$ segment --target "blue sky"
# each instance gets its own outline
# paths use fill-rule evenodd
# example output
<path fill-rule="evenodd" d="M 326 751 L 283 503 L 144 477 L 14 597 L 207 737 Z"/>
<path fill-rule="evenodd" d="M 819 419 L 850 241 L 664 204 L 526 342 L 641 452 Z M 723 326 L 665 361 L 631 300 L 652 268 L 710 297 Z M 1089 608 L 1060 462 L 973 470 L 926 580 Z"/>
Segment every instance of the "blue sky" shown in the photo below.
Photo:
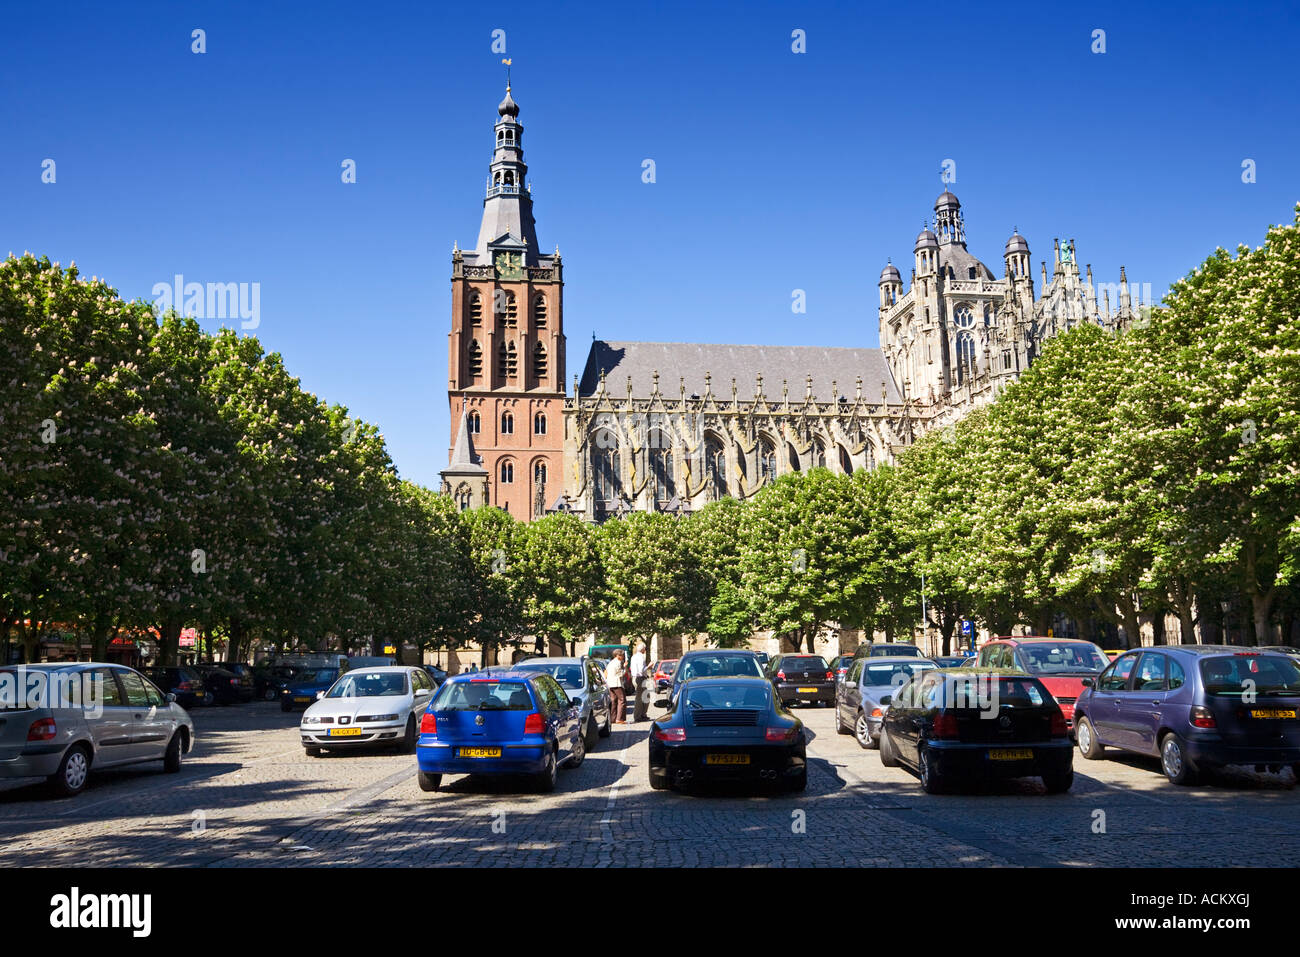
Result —
<path fill-rule="evenodd" d="M 505 29 L 542 247 L 564 253 L 568 378 L 580 371 L 593 332 L 608 339 L 876 346 L 876 279 L 888 256 L 908 275 L 913 240 L 940 189 L 940 164 L 954 160 L 971 250 L 1001 275 L 1003 244 L 1015 226 L 1030 240 L 1034 263 L 1051 258 L 1052 237 L 1072 238 L 1100 281 L 1117 281 L 1120 264 L 1159 295 L 1217 247 L 1261 243 L 1267 224 L 1292 220 L 1300 142 L 1294 74 L 1300 15 L 1294 3 L 1245 7 L 1001 4 L 992 9 L 848 3 L 556 3 L 156 3 L 10 7 L 0 41 L 0 252 L 31 250 L 105 278 L 131 299 L 180 273 L 189 281 L 260 283 L 260 337 L 312 391 L 380 425 L 402 475 L 435 487 L 449 447 L 446 378 L 452 241 L 474 245 L 503 74 L 491 31 Z M 807 314 L 791 314 L 791 290 L 806 289 Z M 340 183 L 342 160 L 356 160 L 357 184 Z M 191 53 L 192 29 L 206 30 L 207 53 Z M 791 52 L 792 30 L 806 30 L 807 53 Z M 1257 183 L 1242 184 L 1242 160 L 1256 161 Z M 657 183 L 641 182 L 643 159 L 655 159 Z M 56 160 L 56 183 L 40 182 L 44 159 Z M 1106 30 L 1106 53 L 1091 53 L 1093 30 Z"/>

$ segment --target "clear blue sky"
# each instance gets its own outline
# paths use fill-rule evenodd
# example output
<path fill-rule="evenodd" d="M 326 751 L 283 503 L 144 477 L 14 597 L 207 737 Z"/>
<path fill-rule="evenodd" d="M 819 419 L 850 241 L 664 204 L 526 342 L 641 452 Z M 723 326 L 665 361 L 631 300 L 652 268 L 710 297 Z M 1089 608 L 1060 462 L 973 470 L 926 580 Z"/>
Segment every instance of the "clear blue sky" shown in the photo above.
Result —
<path fill-rule="evenodd" d="M 314 392 L 381 426 L 402 475 L 433 487 L 447 454 L 446 348 L 451 244 L 474 245 L 503 74 L 490 33 L 505 29 L 542 247 L 564 253 L 570 376 L 581 369 L 593 331 L 601 338 L 876 346 L 876 279 L 888 256 L 908 275 L 913 240 L 940 189 L 939 164 L 954 159 L 971 250 L 1001 275 L 1003 242 L 1017 225 L 1038 261 L 1050 257 L 1052 237 L 1073 238 L 1100 281 L 1117 281 L 1120 264 L 1159 295 L 1218 246 L 1261 243 L 1267 224 L 1292 220 L 1300 142 L 1295 74 L 1300 21 L 1295 4 L 1091 5 L 999 4 L 984 8 L 853 3 L 557 3 L 181 3 L 9 5 L 0 37 L 0 252 L 31 250 L 105 278 L 131 299 L 182 272 L 188 281 L 261 283 L 260 339 Z M 207 54 L 190 53 L 192 28 L 207 30 Z M 791 314 L 791 290 L 807 290 L 807 315 Z M 358 183 L 339 182 L 344 158 L 357 161 Z M 642 159 L 656 160 L 657 183 L 641 183 Z M 807 53 L 791 53 L 793 29 L 807 31 Z M 57 161 L 57 183 L 41 183 L 43 159 Z M 1241 183 L 1244 158 L 1256 160 L 1258 182 Z M 1105 29 L 1107 53 L 1091 53 L 1093 29 Z"/>

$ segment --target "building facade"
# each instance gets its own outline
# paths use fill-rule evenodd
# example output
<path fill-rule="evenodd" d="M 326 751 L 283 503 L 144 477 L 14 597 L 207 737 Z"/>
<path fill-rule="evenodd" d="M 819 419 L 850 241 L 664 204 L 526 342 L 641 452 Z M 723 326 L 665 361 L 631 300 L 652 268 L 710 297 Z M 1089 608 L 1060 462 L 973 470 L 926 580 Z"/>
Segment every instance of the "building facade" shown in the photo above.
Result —
<path fill-rule="evenodd" d="M 902 448 L 928 429 L 949 424 L 992 398 L 1031 363 L 1051 337 L 1087 321 L 1118 332 L 1136 319 L 1124 268 L 1115 287 L 1094 286 L 1090 265 L 1080 274 L 1074 241 L 1054 242 L 1052 276 L 1044 259 L 1036 290 L 1028 241 L 1016 231 L 1004 246 L 1001 278 L 969 251 L 961 203 L 946 188 L 934 204 L 933 230 L 926 224 L 914 243 L 912 272 L 906 290 L 898 267 L 888 263 L 879 278 L 879 348 L 736 345 L 593 340 L 583 368 L 566 395 L 561 255 L 539 255 L 515 104 L 508 89 L 499 111 L 479 239 L 473 252 L 454 250 L 449 392 L 454 444 L 442 486 L 464 508 L 497 504 L 525 521 L 556 510 L 576 513 L 593 522 L 635 510 L 686 514 L 724 495 L 744 499 L 785 473 L 821 467 L 844 473 L 893 461 Z"/>

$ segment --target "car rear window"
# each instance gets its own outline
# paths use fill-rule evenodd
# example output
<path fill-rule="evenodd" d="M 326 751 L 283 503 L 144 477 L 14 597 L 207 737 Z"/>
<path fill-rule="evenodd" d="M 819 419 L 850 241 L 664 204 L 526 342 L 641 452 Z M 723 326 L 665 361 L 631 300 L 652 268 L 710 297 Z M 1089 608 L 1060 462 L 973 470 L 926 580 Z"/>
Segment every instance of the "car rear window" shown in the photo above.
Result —
<path fill-rule="evenodd" d="M 582 689 L 582 664 L 573 663 L 532 665 L 526 661 L 514 666 L 512 670 L 525 670 L 548 674 L 555 678 L 565 689 L 578 690 Z"/>
<path fill-rule="evenodd" d="M 871 687 L 892 685 L 901 686 L 911 677 L 933 669 L 933 665 L 928 662 L 901 662 L 884 664 L 867 664 L 863 666 L 860 684 Z"/>
<path fill-rule="evenodd" d="M 756 659 L 749 655 L 728 655 L 710 656 L 706 655 L 688 659 L 681 664 L 679 677 L 682 681 L 704 677 L 743 676 L 763 676 Z"/>
<path fill-rule="evenodd" d="M 784 670 L 813 671 L 828 671 L 828 666 L 824 658 L 817 656 L 787 656 L 780 661 L 780 667 Z"/>
<path fill-rule="evenodd" d="M 1239 697 L 1249 691 L 1257 695 L 1289 695 L 1300 694 L 1300 669 L 1292 659 L 1281 655 L 1234 654 L 1204 659 L 1199 664 L 1207 694 Z"/>
<path fill-rule="evenodd" d="M 534 710 L 534 704 L 526 682 L 485 679 L 474 679 L 468 681 L 445 683 L 431 707 L 435 711 L 520 710 Z"/>
<path fill-rule="evenodd" d="M 405 672 L 383 672 L 349 671 L 331 687 L 327 695 L 330 698 L 354 698 L 400 696 L 409 693 Z"/>
<path fill-rule="evenodd" d="M 1088 642 L 1035 642 L 1021 645 L 1018 650 L 1026 670 L 1035 674 L 1095 674 L 1099 673 L 1109 664 L 1109 660 L 1102 654 L 1100 649 Z"/>
<path fill-rule="evenodd" d="M 944 700 L 936 703 L 951 708 L 987 708 L 990 704 L 994 707 L 1028 708 L 1042 706 L 1053 701 L 1052 697 L 1036 679 L 992 675 L 985 673 L 976 673 L 968 675 L 952 675 L 948 681 L 940 681 L 934 687 L 933 692 L 942 692 Z"/>
<path fill-rule="evenodd" d="M 769 707 L 767 685 L 747 682 L 732 684 L 711 684 L 701 687 L 689 687 L 685 699 L 685 706 L 694 709 L 744 709 L 761 710 Z"/>

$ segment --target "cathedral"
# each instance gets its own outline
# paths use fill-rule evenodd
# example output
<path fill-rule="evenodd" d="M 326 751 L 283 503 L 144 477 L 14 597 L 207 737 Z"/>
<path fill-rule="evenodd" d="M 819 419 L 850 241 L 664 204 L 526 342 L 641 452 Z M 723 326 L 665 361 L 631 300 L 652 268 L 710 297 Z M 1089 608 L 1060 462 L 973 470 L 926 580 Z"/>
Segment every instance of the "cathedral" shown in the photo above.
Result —
<path fill-rule="evenodd" d="M 553 512 L 569 512 L 594 522 L 636 510 L 687 514 L 724 495 L 744 499 L 786 472 L 822 467 L 845 473 L 893 461 L 900 450 L 926 430 L 948 424 L 992 398 L 1034 360 L 1048 338 L 1087 321 L 1116 332 L 1129 327 L 1137 316 L 1124 268 L 1117 286 L 1094 286 L 1090 265 L 1081 277 L 1074 242 L 1054 240 L 1051 277 L 1044 259 L 1036 290 L 1029 242 L 1015 230 L 1004 246 L 1002 278 L 969 251 L 961 203 L 947 188 L 934 203 L 933 217 L 916 238 L 907 289 L 897 266 L 887 263 L 879 278 L 879 348 L 736 345 L 593 340 L 581 371 L 566 385 L 562 256 L 539 251 L 516 104 L 509 87 L 498 109 L 480 230 L 473 250 L 453 249 L 448 391 L 453 435 L 442 487 L 464 509 L 490 503 L 525 521 Z"/>

